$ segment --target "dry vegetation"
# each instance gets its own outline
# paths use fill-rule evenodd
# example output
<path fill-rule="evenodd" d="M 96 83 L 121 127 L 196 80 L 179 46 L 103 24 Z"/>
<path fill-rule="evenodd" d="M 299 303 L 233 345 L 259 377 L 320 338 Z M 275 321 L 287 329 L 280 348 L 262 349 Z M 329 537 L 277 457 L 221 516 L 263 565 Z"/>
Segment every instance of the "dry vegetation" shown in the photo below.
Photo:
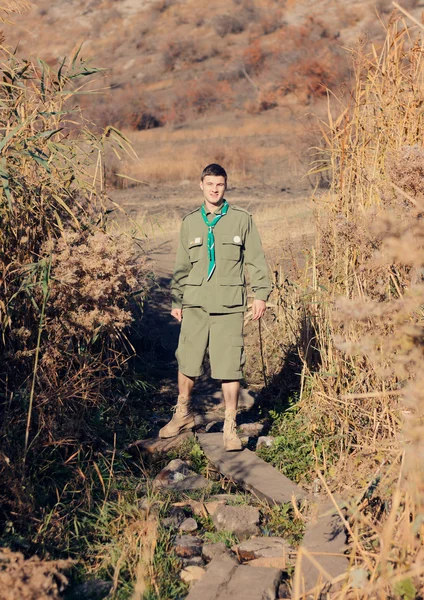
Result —
<path fill-rule="evenodd" d="M 120 172 L 132 178 L 175 182 L 196 177 L 207 159 L 224 162 L 239 183 L 254 175 L 265 180 L 283 164 L 297 177 L 300 164 L 288 140 L 297 133 L 295 102 L 304 106 L 323 96 L 326 86 L 336 87 L 345 70 L 336 30 L 314 15 L 284 24 L 296 2 L 258 4 L 242 0 L 220 6 L 228 16 L 209 14 L 204 5 L 161 0 L 146 7 L 142 29 L 137 21 L 126 20 L 123 34 L 143 55 L 143 78 L 119 82 L 110 97 L 85 104 L 98 124 L 109 121 L 138 131 L 132 134 L 143 163 L 120 162 L 128 145 L 112 127 L 97 137 L 67 112 L 88 73 L 95 73 L 77 54 L 57 71 L 42 62 L 24 61 L 2 50 L 0 201 L 0 329 L 2 443 L 0 461 L 3 540 L 30 553 L 80 555 L 86 560 L 85 572 L 112 580 L 115 597 L 134 597 L 160 598 L 172 561 L 169 539 L 163 539 L 148 509 L 139 510 L 140 495 L 149 495 L 146 472 L 120 456 L 110 432 L 122 423 L 121 411 L 129 411 L 127 398 L 113 392 L 131 347 L 126 330 L 132 319 L 130 298 L 147 288 L 146 269 L 125 237 L 113 235 L 105 225 L 104 182 L 118 183 Z M 343 581 L 332 599 L 415 599 L 423 596 L 424 433 L 423 328 L 423 260 L 424 164 L 422 96 L 424 91 L 422 26 L 408 26 L 397 11 L 390 16 L 385 43 L 372 45 L 366 39 L 350 51 L 355 77 L 353 91 L 330 94 L 328 118 L 320 122 L 324 143 L 317 151 L 315 173 L 327 172 L 332 184 L 327 194 L 317 198 L 317 245 L 299 264 L 299 240 L 310 231 L 280 232 L 282 210 L 289 229 L 296 203 L 258 215 L 266 247 L 285 245 L 285 260 L 293 266 L 282 274 L 275 254 L 275 288 L 267 321 L 261 323 L 261 350 L 254 346 L 249 379 L 259 385 L 262 379 L 274 403 L 274 429 L 280 444 L 266 456 L 308 487 L 315 476 L 331 499 L 340 494 L 347 500 L 350 566 L 362 575 L 362 587 L 354 589 L 353 579 Z M 120 69 L 129 58 L 122 50 L 122 38 L 110 33 L 121 25 L 121 16 L 110 2 L 104 2 L 91 48 L 114 53 Z M 22 555 L 8 555 L 1 565 L 0 580 L 29 579 L 21 598 L 35 597 Z M 52 598 L 67 581 L 58 572 L 69 563 L 42 564 L 40 579 Z M 278 404 L 296 391 L 298 401 L 290 411 L 278 413 Z M 293 110 L 282 139 L 275 115 Z M 113 139 L 116 151 L 104 169 L 105 143 Z M 339 17 L 352 27 L 356 17 L 345 7 Z M 54 10 L 41 6 L 53 35 Z M 141 422 L 126 414 L 133 436 Z M 294 582 L 293 598 L 304 597 L 299 582 Z M 223 122 L 222 111 L 233 111 L 235 121 Z M 172 213 L 163 228 L 174 229 L 177 220 Z M 180 597 L 184 590 L 178 586 L 165 597 Z M 138 402 L 143 386 L 135 382 Z"/>
<path fill-rule="evenodd" d="M 182 2 L 175 0 L 134 3 L 130 0 L 93 2 L 88 6 L 79 0 L 51 3 L 41 0 L 32 12 L 16 19 L 18 27 L 8 32 L 8 44 L 19 44 L 21 53 L 39 53 L 51 67 L 57 65 L 70 52 L 69 39 L 75 40 L 75 30 L 80 31 L 75 43 L 83 42 L 83 52 L 96 57 L 96 63 L 105 68 L 102 94 L 79 96 L 78 101 L 92 121 L 101 127 L 111 124 L 127 131 L 141 158 L 135 163 L 123 164 L 115 156 L 107 157 L 110 185 L 131 185 L 135 183 L 115 176 L 117 172 L 154 184 L 196 178 L 199 171 L 199 156 L 225 161 L 237 181 L 247 177 L 261 181 L 281 178 L 281 163 L 285 172 L 305 172 L 307 148 L 316 143 L 315 129 L 306 133 L 305 113 L 320 112 L 328 87 L 334 89 L 351 78 L 344 48 L 366 31 L 382 36 L 372 1 L 362 0 L 351 5 L 337 0 L 327 1 L 324 18 L 320 4 L 300 0 L 282 3 L 271 0 L 216 1 L 213 5 L 193 0 Z M 391 0 L 380 0 L 378 10 L 383 16 L 387 11 Z M 218 124 L 230 132 L 219 140 Z M 217 140 L 211 143 L 209 129 L 216 132 Z M 259 132 L 262 148 L 254 138 Z M 269 135 L 260 130 L 264 126 Z"/>
<path fill-rule="evenodd" d="M 88 442 L 92 412 L 108 406 L 112 382 L 122 371 L 128 355 L 126 328 L 132 321 L 130 298 L 137 294 L 142 298 L 147 288 L 145 270 L 131 243 L 124 238 L 109 235 L 105 229 L 104 188 L 102 180 L 104 147 L 112 143 L 124 153 L 127 141 L 110 127 L 99 138 L 83 127 L 71 137 L 66 133 L 71 116 L 64 105 L 79 90 L 85 76 L 96 72 L 76 54 L 56 72 L 41 61 L 36 64 L 12 55 L 3 47 L 1 51 L 2 81 L 0 85 L 1 124 L 0 253 L 0 324 L 1 440 L 0 465 L 2 517 L 5 522 L 12 513 L 14 526 L 29 526 L 28 515 L 36 522 L 58 499 L 72 480 L 86 482 L 88 477 L 77 466 L 76 456 L 91 454 Z M 88 458 L 86 468 L 93 468 Z"/>
<path fill-rule="evenodd" d="M 299 346 L 303 365 L 299 403 L 289 424 L 316 443 L 316 471 L 326 492 L 338 493 L 348 500 L 351 568 L 360 569 L 365 578 L 360 589 L 352 590 L 352 579 L 343 583 L 342 590 L 330 596 L 336 598 L 421 598 L 424 580 L 423 541 L 424 488 L 423 371 L 423 241 L 422 219 L 424 204 L 423 174 L 424 156 L 423 140 L 424 126 L 421 103 L 424 84 L 422 26 L 407 26 L 399 11 L 391 15 L 385 43 L 378 54 L 373 45 L 361 44 L 351 53 L 357 80 L 351 98 L 332 101 L 327 122 L 322 125 L 326 148 L 318 157 L 316 169 L 332 169 L 331 190 L 318 201 L 318 241 L 302 277 L 293 284 L 281 283 L 274 292 L 275 322 L 269 333 L 267 344 L 284 346 L 286 354 L 294 344 Z M 286 421 L 276 419 L 276 431 L 286 436 Z M 284 448 L 280 456 L 269 456 L 275 463 L 284 459 Z M 298 583 L 293 597 L 303 597 Z M 336 103 L 338 116 L 331 115 Z"/>

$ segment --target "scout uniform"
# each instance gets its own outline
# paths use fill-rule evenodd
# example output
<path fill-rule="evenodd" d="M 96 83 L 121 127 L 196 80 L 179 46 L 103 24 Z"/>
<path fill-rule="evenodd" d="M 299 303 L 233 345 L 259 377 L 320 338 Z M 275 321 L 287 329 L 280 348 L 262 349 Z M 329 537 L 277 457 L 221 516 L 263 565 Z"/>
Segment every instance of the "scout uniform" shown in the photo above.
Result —
<path fill-rule="evenodd" d="M 183 219 L 172 284 L 172 308 L 183 308 L 183 318 L 178 348 L 176 354 L 180 372 L 189 377 L 195 377 L 201 374 L 204 355 L 208 345 L 212 378 L 231 381 L 241 379 L 244 360 L 243 341 L 243 320 L 247 305 L 247 298 L 244 265 L 248 268 L 251 286 L 256 298 L 266 301 L 271 289 L 267 266 L 258 232 L 250 214 L 246 211 L 225 202 L 217 213 L 209 213 L 204 205 L 190 213 Z"/>

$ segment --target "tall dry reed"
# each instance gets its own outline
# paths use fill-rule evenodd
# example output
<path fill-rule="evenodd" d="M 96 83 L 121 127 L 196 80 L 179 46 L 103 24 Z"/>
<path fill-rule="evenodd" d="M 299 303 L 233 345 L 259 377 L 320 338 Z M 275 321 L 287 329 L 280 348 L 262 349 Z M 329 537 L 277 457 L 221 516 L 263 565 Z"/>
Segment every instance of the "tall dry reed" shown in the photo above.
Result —
<path fill-rule="evenodd" d="M 330 471 L 330 490 L 342 493 L 350 507 L 350 562 L 357 576 L 345 581 L 340 590 L 331 595 L 336 598 L 416 598 L 423 589 L 424 565 L 422 546 L 424 535 L 424 372 L 423 366 L 424 234 L 422 223 L 424 207 L 424 115 L 422 108 L 424 85 L 424 52 L 422 26 L 415 22 L 411 25 L 400 8 L 390 16 L 385 42 L 379 47 L 362 41 L 351 52 L 356 81 L 353 90 L 340 99 L 329 94 L 328 122 L 322 124 L 325 148 L 318 153 L 315 171 L 330 170 L 332 179 L 330 191 L 317 201 L 318 237 L 316 252 L 308 267 L 305 295 L 309 294 L 306 318 L 309 329 L 309 346 L 314 348 L 314 362 L 303 352 L 302 393 L 300 411 L 310 428 L 328 441 L 337 460 L 337 468 Z M 319 460 L 317 471 L 325 470 L 325 463 Z M 295 597 L 301 597 L 300 590 L 295 590 Z"/>
<path fill-rule="evenodd" d="M 120 153 L 130 151 L 126 139 L 110 126 L 97 137 L 85 125 L 77 104 L 79 95 L 85 91 L 85 82 L 98 72 L 82 59 L 79 50 L 69 60 L 64 59 L 56 72 L 41 60 L 34 62 L 18 58 L 4 46 L 0 47 L 2 79 L 0 85 L 0 274 L 0 402 L 2 446 L 0 454 L 1 500 L 19 514 L 27 514 L 35 502 L 28 473 L 45 469 L 44 456 L 49 456 L 49 449 L 62 447 L 64 463 L 84 437 L 89 409 L 103 402 L 111 380 L 127 360 L 125 329 L 132 320 L 130 303 L 134 294 L 143 294 L 146 288 L 146 272 L 130 241 L 107 233 L 103 173 L 105 147 L 111 145 Z M 56 485 L 53 479 L 49 480 L 53 493 Z"/>

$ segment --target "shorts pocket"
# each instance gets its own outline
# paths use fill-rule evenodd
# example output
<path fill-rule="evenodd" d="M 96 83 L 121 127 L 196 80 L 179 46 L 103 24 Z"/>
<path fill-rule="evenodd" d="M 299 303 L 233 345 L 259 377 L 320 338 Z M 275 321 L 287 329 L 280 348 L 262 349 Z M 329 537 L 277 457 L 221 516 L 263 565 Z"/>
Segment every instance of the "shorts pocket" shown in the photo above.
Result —
<path fill-rule="evenodd" d="M 233 336 L 231 339 L 231 346 L 234 347 L 244 347 L 244 340 L 243 336 Z"/>

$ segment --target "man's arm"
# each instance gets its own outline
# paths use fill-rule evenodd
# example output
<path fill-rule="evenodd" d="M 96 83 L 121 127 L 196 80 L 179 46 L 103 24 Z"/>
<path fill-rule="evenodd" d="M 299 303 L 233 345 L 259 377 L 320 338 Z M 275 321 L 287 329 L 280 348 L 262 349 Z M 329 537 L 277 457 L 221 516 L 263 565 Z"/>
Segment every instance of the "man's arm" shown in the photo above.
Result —
<path fill-rule="evenodd" d="M 268 269 L 259 234 L 251 216 L 249 216 L 249 223 L 244 243 L 245 245 L 245 262 L 249 271 L 251 287 L 255 297 L 252 307 L 252 313 L 253 321 L 261 318 L 265 311 L 266 305 L 266 301 L 271 291 L 271 285 L 268 273 Z"/>
<path fill-rule="evenodd" d="M 185 221 L 184 220 L 181 226 L 179 240 L 174 271 L 171 284 L 172 309 L 171 314 L 179 321 L 181 321 L 182 315 L 182 303 L 185 281 L 192 267 L 187 248 L 187 234 Z"/>

